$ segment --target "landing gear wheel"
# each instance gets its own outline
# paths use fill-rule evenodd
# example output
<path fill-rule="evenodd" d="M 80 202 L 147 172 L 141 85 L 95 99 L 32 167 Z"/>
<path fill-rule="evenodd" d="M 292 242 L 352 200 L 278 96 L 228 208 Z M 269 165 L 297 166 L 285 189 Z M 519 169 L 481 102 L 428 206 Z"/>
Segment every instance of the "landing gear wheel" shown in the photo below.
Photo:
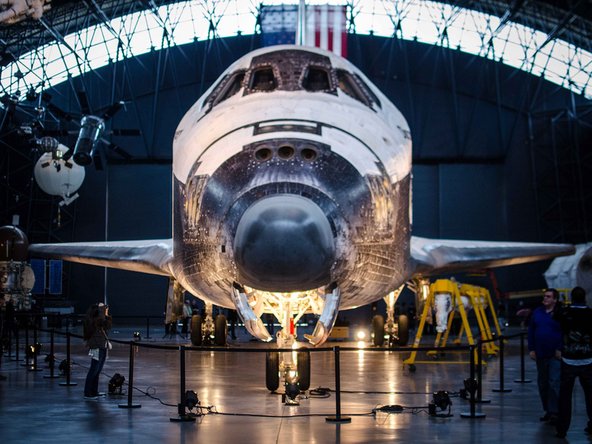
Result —
<path fill-rule="evenodd" d="M 400 315 L 398 319 L 398 345 L 403 346 L 407 346 L 409 339 L 409 320 L 407 315 Z"/>
<path fill-rule="evenodd" d="M 193 315 L 191 319 L 191 342 L 193 346 L 202 346 L 202 317 L 199 315 Z"/>
<path fill-rule="evenodd" d="M 227 329 L 228 331 L 227 321 L 225 316 L 219 313 L 215 320 L 214 343 L 217 346 L 225 346 L 227 338 Z"/>
<path fill-rule="evenodd" d="M 279 352 L 266 352 L 266 388 L 271 392 L 275 392 L 279 387 L 280 382 L 279 373 Z"/>
<path fill-rule="evenodd" d="M 373 345 L 379 347 L 383 346 L 384 340 L 384 323 L 385 323 L 383 315 L 375 315 L 372 320 L 372 330 L 374 335 L 373 340 Z"/>
<path fill-rule="evenodd" d="M 310 351 L 299 351 L 297 355 L 297 366 L 299 378 L 299 387 L 300 391 L 307 391 L 310 387 L 310 371 L 311 367 L 310 362 Z"/>

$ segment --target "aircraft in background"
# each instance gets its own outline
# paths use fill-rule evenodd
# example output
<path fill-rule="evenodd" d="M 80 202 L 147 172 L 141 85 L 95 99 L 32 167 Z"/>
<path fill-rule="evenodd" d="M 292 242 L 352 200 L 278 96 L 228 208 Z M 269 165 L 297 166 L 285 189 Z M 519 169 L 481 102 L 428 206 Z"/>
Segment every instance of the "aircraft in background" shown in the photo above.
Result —
<path fill-rule="evenodd" d="M 406 282 L 442 273 L 531 262 L 574 253 L 572 245 L 425 239 L 411 235 L 411 178 L 412 142 L 408 124 L 400 112 L 362 72 L 346 60 L 330 52 L 311 47 L 284 45 L 255 50 L 233 63 L 183 117 L 173 139 L 173 239 L 159 240 L 30 245 L 30 255 L 168 276 L 175 283 L 174 302 L 181 302 L 184 289 L 206 302 L 206 315 L 192 318 L 192 342 L 198 346 L 212 330 L 217 344 L 225 344 L 226 318 L 212 318 L 212 304 L 237 310 L 250 334 L 267 342 L 272 338 L 261 319 L 262 313 L 274 314 L 282 328 L 276 335 L 279 348 L 297 348 L 296 322 L 307 312 L 319 315 L 313 334 L 305 336 L 315 346 L 323 343 L 330 334 L 339 310 L 356 308 L 386 297 L 388 318 L 384 330 L 393 335 L 405 336 L 394 321 L 394 302 Z M 278 389 L 282 374 L 288 401 L 294 402 L 299 391 L 308 388 L 311 370 L 307 352 L 292 353 L 268 353 L 266 383 L 270 390 Z"/>

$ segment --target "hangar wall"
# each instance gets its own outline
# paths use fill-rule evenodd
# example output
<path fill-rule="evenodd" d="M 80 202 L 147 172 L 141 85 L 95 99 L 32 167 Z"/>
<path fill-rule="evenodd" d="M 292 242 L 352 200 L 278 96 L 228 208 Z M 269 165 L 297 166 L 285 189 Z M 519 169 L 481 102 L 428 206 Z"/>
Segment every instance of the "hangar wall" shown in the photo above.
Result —
<path fill-rule="evenodd" d="M 569 92 L 540 79 L 490 61 L 453 50 L 393 39 L 349 35 L 349 59 L 361 68 L 399 108 L 409 121 L 414 141 L 414 233 L 421 236 L 451 238 L 528 241 L 550 241 L 538 235 L 533 180 L 527 143 L 528 112 L 566 108 L 572 98 Z M 76 108 L 75 91 L 83 84 L 95 109 L 106 107 L 115 99 L 129 101 L 126 112 L 120 112 L 112 121 L 112 127 L 141 128 L 143 137 L 113 139 L 135 157 L 131 162 L 123 162 L 111 153 L 108 173 L 87 169 L 87 178 L 80 191 L 73 240 L 104 240 L 105 231 L 104 218 L 106 181 L 108 176 L 108 239 L 114 240 L 170 237 L 170 219 L 171 141 L 178 121 L 199 96 L 234 59 L 260 45 L 256 35 L 193 44 L 152 53 L 108 67 L 56 88 L 53 101 L 66 109 Z M 109 271 L 107 293 L 115 314 L 162 314 L 167 286 L 166 279 L 121 271 Z M 79 312 L 91 302 L 102 299 L 104 284 L 103 269 L 70 264 L 67 292 Z M 501 288 L 505 291 L 527 289 L 544 286 L 542 274 L 546 263 L 498 271 Z"/>

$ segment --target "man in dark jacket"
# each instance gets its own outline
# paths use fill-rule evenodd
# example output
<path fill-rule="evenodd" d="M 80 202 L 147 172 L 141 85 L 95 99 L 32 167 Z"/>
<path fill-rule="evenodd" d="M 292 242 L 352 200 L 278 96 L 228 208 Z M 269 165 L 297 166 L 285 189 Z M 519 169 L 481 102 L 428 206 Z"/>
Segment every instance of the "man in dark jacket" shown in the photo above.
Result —
<path fill-rule="evenodd" d="M 108 312 L 109 307 L 101 303 L 90 306 L 83 324 L 84 332 L 83 336 L 89 350 L 89 356 L 91 356 L 91 364 L 86 379 L 84 391 L 84 398 L 88 400 L 96 400 L 101 395 L 98 390 L 99 377 L 106 359 L 108 346 L 109 342 L 107 333 L 111 326 L 112 322 L 111 317 Z"/>
<path fill-rule="evenodd" d="M 528 347 L 530 357 L 536 361 L 538 389 L 540 397 L 545 414 L 539 420 L 552 423 L 557 421 L 561 363 L 559 351 L 562 345 L 562 338 L 559 324 L 553 317 L 559 295 L 557 290 L 552 288 L 545 290 L 542 305 L 533 311 L 528 330 Z"/>
<path fill-rule="evenodd" d="M 564 438 L 570 426 L 572 410 L 572 394 L 576 377 L 578 377 L 584 392 L 586 409 L 588 417 L 588 421 L 585 432 L 592 435 L 592 309 L 586 306 L 586 298 L 585 291 L 580 287 L 575 287 L 571 293 L 571 305 L 557 312 L 557 318 L 560 324 L 563 335 L 563 341 L 559 403 L 559 417 L 557 423 L 557 437 Z"/>

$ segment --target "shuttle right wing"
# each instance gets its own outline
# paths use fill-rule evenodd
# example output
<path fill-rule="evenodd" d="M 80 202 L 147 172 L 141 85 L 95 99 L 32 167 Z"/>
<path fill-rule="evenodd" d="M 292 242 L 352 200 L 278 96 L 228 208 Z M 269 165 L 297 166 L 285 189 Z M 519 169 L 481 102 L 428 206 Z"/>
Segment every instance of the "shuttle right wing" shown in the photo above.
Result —
<path fill-rule="evenodd" d="M 483 241 L 433 239 L 411 236 L 411 256 L 415 264 L 414 274 L 420 274 L 426 276 L 458 271 L 465 271 L 480 268 L 490 268 L 531 262 L 554 258 L 554 257 L 570 255 L 575 252 L 575 247 L 570 244 L 561 244 Z"/>

